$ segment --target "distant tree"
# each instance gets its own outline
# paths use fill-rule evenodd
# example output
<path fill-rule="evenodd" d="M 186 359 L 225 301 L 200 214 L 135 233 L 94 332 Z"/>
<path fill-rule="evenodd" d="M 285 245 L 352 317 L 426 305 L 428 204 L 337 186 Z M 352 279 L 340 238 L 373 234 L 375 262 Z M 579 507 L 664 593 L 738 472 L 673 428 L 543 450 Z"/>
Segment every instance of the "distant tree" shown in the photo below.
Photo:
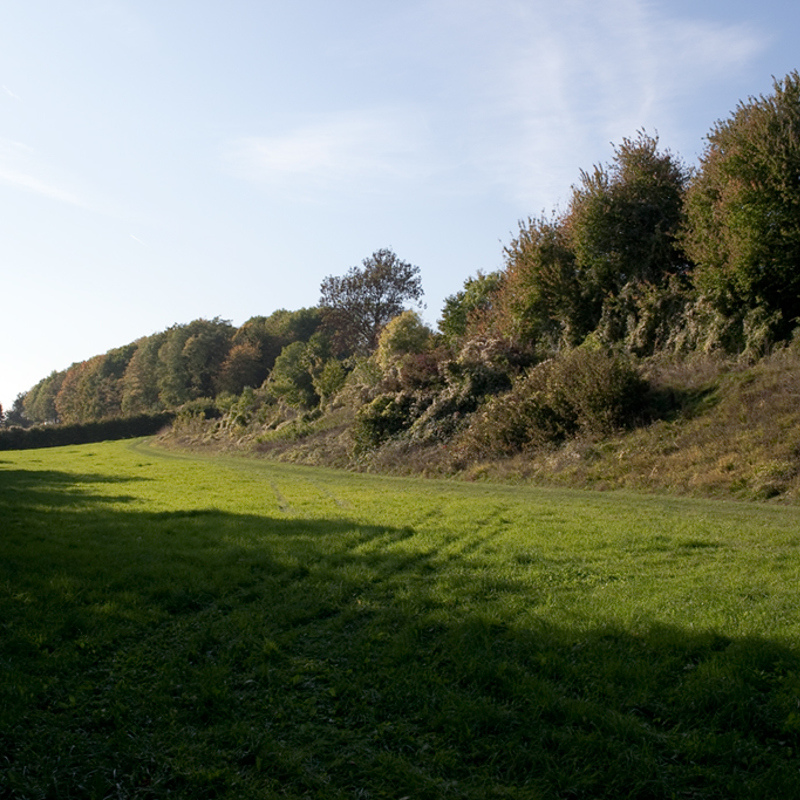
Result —
<path fill-rule="evenodd" d="M 274 397 L 281 399 L 289 406 L 299 408 L 311 408 L 318 404 L 320 398 L 316 391 L 309 362 L 308 344 L 300 341 L 295 341 L 285 347 L 277 359 L 270 376 L 268 385 L 271 393 Z"/>
<path fill-rule="evenodd" d="M 91 368 L 88 361 L 73 363 L 67 370 L 58 393 L 55 399 L 55 407 L 60 421 L 69 424 L 87 421 L 82 393 L 84 383 L 84 373 Z"/>
<path fill-rule="evenodd" d="M 231 341 L 231 350 L 221 372 L 226 373 L 230 371 L 232 365 L 226 364 L 228 360 L 239 361 L 244 354 L 249 357 L 257 353 L 259 361 L 257 370 L 251 362 L 252 372 L 246 385 L 255 387 L 261 385 L 274 365 L 275 360 L 288 341 L 284 336 L 275 331 L 273 322 L 270 317 L 258 316 L 249 319 L 236 330 Z M 237 350 L 242 347 L 247 349 Z"/>
<path fill-rule="evenodd" d="M 231 351 L 223 367 L 221 380 L 228 386 L 224 390 L 239 394 L 234 390 L 236 383 L 256 387 L 261 385 L 273 367 L 276 359 L 285 346 L 295 341 L 308 342 L 320 327 L 322 314 L 319 308 L 309 308 L 295 311 L 277 310 L 267 317 L 259 316 L 249 319 L 234 333 Z M 257 350 L 259 354 L 257 362 L 253 359 Z"/>
<path fill-rule="evenodd" d="M 375 349 L 382 328 L 393 318 L 403 311 L 408 300 L 419 304 L 423 295 L 419 268 L 401 260 L 389 249 L 380 249 L 362 262 L 362 267 L 353 267 L 342 277 L 329 276 L 324 279 L 320 288 L 320 305 L 323 315 L 323 325 L 340 352 L 366 354 Z"/>
<path fill-rule="evenodd" d="M 782 80 L 775 80 L 773 94 L 741 102 L 728 120 L 717 122 L 708 136 L 706 149 L 687 193 L 687 222 L 684 234 L 685 249 L 697 263 L 696 282 L 700 290 L 725 314 L 734 315 L 743 309 L 758 310 L 773 318 L 774 333 L 779 339 L 788 336 L 800 315 L 800 73 L 793 71 Z"/>
<path fill-rule="evenodd" d="M 228 322 L 216 318 L 208 323 L 204 320 L 190 324 L 190 334 L 184 345 L 182 355 L 188 377 L 188 385 L 193 397 L 212 397 L 215 393 L 215 386 L 219 372 L 228 354 L 234 329 Z"/>
<path fill-rule="evenodd" d="M 123 377 L 131 360 L 137 349 L 135 342 L 127 345 L 108 351 L 102 359 L 99 371 L 97 391 L 98 419 L 116 417 L 122 415 Z"/>
<path fill-rule="evenodd" d="M 322 311 L 318 308 L 304 308 L 294 311 L 288 311 L 284 309 L 279 309 L 264 319 L 265 330 L 272 335 L 281 339 L 287 344 L 296 341 L 309 341 L 314 334 L 319 330 L 322 320 Z"/>
<path fill-rule="evenodd" d="M 165 340 L 159 350 L 159 399 L 165 408 L 173 408 L 194 399 L 214 396 L 216 379 L 227 356 L 235 329 L 229 322 L 216 318 L 212 320 L 198 319 L 186 325 L 177 325 L 167 330 Z"/>
<path fill-rule="evenodd" d="M 24 404 L 25 414 L 28 419 L 36 423 L 55 423 L 59 421 L 55 401 L 67 371 L 53 371 L 49 376 L 43 379 L 28 391 L 25 395 Z"/>
<path fill-rule="evenodd" d="M 64 377 L 54 403 L 59 421 L 67 423 L 81 423 L 117 417 L 122 413 L 121 405 L 123 389 L 122 378 L 136 348 L 134 343 L 70 366 Z"/>
<path fill-rule="evenodd" d="M 163 411 L 164 407 L 159 398 L 159 352 L 166 339 L 166 332 L 160 332 L 140 339 L 135 343 L 136 347 L 122 378 L 122 392 L 121 405 L 122 413 L 127 416 Z"/>
<path fill-rule="evenodd" d="M 18 394 L 13 403 L 10 411 L 6 412 L 6 426 L 15 426 L 28 427 L 31 422 L 25 415 L 24 407 L 25 393 Z"/>
<path fill-rule="evenodd" d="M 225 392 L 239 396 L 245 387 L 255 388 L 259 387 L 266 377 L 267 371 L 264 366 L 261 345 L 257 342 L 243 341 L 233 345 L 221 367 L 216 382 L 216 392 Z"/>

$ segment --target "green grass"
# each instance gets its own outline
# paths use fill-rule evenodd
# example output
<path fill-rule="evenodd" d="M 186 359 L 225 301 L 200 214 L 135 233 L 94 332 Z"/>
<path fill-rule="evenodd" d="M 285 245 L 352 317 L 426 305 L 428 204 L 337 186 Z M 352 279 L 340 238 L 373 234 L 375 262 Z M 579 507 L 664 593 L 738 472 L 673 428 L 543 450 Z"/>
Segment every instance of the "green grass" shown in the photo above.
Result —
<path fill-rule="evenodd" d="M 10 453 L 0 455 L 0 796 L 18 798 L 526 798 L 755 798 L 800 796 L 800 508 L 610 493 L 591 493 L 386 478 L 272 464 L 251 459 L 168 456 L 140 441 Z"/>

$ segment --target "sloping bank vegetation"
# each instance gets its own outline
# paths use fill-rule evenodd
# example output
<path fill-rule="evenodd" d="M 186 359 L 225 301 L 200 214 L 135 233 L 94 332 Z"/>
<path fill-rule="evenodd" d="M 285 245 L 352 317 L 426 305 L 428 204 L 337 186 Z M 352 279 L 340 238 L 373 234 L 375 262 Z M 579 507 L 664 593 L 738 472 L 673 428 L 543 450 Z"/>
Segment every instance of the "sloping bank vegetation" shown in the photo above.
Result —
<path fill-rule="evenodd" d="M 292 461 L 366 469 L 482 477 L 795 500 L 800 494 L 800 345 L 796 334 L 800 308 L 800 73 L 775 82 L 772 95 L 749 99 L 711 129 L 700 164 L 691 169 L 644 131 L 616 146 L 610 163 L 581 172 L 564 212 L 526 219 L 505 249 L 503 269 L 475 275 L 447 299 L 434 332 L 409 307 L 422 298 L 420 270 L 382 249 L 342 276 L 323 280 L 318 307 L 254 318 L 237 328 L 218 318 L 179 325 L 47 377 L 14 404 L 12 421 L 83 423 L 103 418 L 176 411 L 176 422 L 160 441 L 174 446 L 244 449 Z"/>

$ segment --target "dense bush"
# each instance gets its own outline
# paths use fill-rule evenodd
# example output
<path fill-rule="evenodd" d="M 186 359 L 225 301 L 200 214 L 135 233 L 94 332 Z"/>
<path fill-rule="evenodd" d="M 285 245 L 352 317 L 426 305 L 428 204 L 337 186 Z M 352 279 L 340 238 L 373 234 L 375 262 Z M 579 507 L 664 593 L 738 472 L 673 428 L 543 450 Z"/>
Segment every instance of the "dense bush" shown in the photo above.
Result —
<path fill-rule="evenodd" d="M 554 444 L 577 434 L 603 436 L 631 422 L 642 407 L 646 386 L 627 357 L 607 351 L 596 345 L 584 345 L 540 364 L 518 380 L 510 391 L 493 398 L 474 417 L 460 440 L 468 455 L 475 457 L 501 457 L 525 450 Z"/>
<path fill-rule="evenodd" d="M 176 415 L 176 422 L 183 422 L 191 420 L 213 420 L 221 418 L 223 413 L 216 401 L 212 398 L 204 397 L 185 403 L 178 411 Z"/>
<path fill-rule="evenodd" d="M 361 452 L 375 447 L 392 437 L 407 429 L 418 414 L 416 407 L 416 398 L 412 393 L 401 392 L 396 394 L 382 394 L 358 410 L 353 426 L 352 433 L 356 452 Z"/>
<path fill-rule="evenodd" d="M 800 259 L 800 182 L 797 178 L 800 173 L 800 73 L 794 71 L 773 85 L 773 93 L 740 103 L 730 118 L 716 124 L 707 138 L 707 146 L 688 191 L 686 205 L 687 222 L 683 233 L 684 247 L 697 265 L 695 276 L 698 287 L 725 315 L 739 315 L 743 309 L 763 311 L 760 328 L 766 326 L 774 340 L 789 339 L 800 313 L 800 271 L 796 268 Z"/>

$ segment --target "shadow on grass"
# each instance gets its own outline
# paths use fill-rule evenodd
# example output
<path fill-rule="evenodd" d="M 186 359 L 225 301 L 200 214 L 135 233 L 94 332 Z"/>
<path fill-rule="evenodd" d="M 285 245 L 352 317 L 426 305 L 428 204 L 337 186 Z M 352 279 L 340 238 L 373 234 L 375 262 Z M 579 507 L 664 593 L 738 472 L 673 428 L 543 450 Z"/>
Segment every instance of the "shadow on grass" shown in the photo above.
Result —
<path fill-rule="evenodd" d="M 721 798 L 792 797 L 800 791 L 800 659 L 792 648 L 763 638 L 738 639 L 655 624 L 641 635 L 612 627 L 592 630 L 523 621 L 508 598 L 536 603 L 527 585 L 493 575 L 488 565 L 477 566 L 468 549 L 450 556 L 415 544 L 413 528 L 362 526 L 346 520 L 273 519 L 204 509 L 162 514 L 109 508 L 99 498 L 73 491 L 82 481 L 54 473 L 3 475 L 0 512 L 16 524 L 0 536 L 0 687 L 0 795 L 12 797 L 82 797 L 547 798 L 554 797 Z"/>
<path fill-rule="evenodd" d="M 651 388 L 648 394 L 646 406 L 649 417 L 653 420 L 662 420 L 666 422 L 674 422 L 680 419 L 685 420 L 693 419 L 709 411 L 721 401 L 717 386 L 693 388 L 669 386 Z"/>
<path fill-rule="evenodd" d="M 5 469 L 0 472 L 0 509 L 6 509 L 5 513 L 9 513 L 11 509 L 21 507 L 46 506 L 58 508 L 66 506 L 84 506 L 96 503 L 117 503 L 135 500 L 133 496 L 115 496 L 92 494 L 81 487 L 85 484 L 121 484 L 151 480 L 145 477 L 119 477 L 111 475 L 87 473 L 83 474 L 69 473 L 50 470 L 35 470 Z"/>

